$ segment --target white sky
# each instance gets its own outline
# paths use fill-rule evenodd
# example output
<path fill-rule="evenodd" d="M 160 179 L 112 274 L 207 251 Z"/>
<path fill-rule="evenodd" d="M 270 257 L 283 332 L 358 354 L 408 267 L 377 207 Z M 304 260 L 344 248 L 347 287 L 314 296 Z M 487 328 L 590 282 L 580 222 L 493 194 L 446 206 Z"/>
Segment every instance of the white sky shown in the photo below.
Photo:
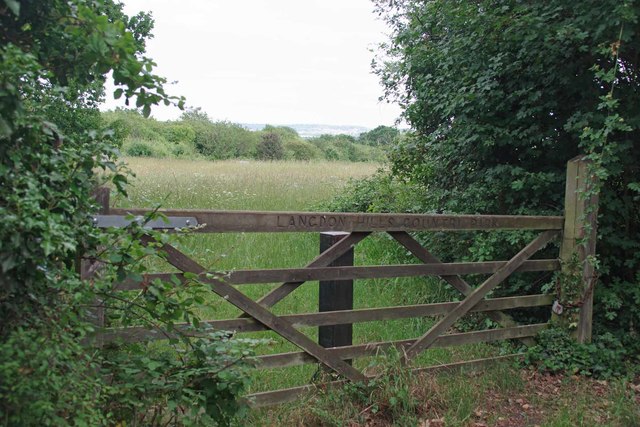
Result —
<path fill-rule="evenodd" d="M 188 106 L 201 107 L 213 120 L 227 120 L 240 123 L 361 125 L 372 128 L 378 125 L 393 125 L 400 112 L 397 106 L 377 101 L 383 91 L 376 76 L 371 73 L 370 63 L 374 55 L 370 50 L 385 39 L 385 25 L 375 17 L 370 0 L 124 0 L 126 12 L 130 15 L 142 10 L 151 11 L 155 20 L 154 38 L 148 42 L 147 54 L 158 63 L 157 73 L 178 84 L 166 87 L 170 93 L 186 96 Z M 156 107 L 151 112 L 158 119 L 175 119 L 181 114 L 177 108 Z M 120 104 L 110 99 L 105 108 L 113 108 Z"/>

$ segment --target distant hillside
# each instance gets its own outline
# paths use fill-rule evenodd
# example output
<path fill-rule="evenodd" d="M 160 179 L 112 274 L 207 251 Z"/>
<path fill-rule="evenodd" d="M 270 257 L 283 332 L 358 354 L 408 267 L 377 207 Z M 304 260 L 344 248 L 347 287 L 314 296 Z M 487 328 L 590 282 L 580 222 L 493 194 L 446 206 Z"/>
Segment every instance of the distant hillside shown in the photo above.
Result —
<path fill-rule="evenodd" d="M 184 158 L 201 158 L 220 160 L 235 158 L 265 160 L 328 160 L 361 162 L 365 161 L 380 162 L 386 160 L 386 147 L 390 145 L 399 131 L 393 128 L 380 126 L 370 131 L 363 127 L 350 126 L 294 125 L 288 127 L 256 124 L 245 125 L 224 121 L 212 121 L 205 112 L 197 109 L 185 111 L 178 120 L 162 121 L 143 117 L 138 110 L 119 110 L 102 112 L 104 123 L 112 129 L 123 153 L 135 157 Z"/>
<path fill-rule="evenodd" d="M 328 134 L 331 135 L 337 135 L 342 134 L 356 137 L 362 133 L 371 129 L 362 126 L 344 125 L 305 124 L 287 124 L 285 125 L 280 125 L 292 128 L 303 138 L 310 138 Z M 251 130 L 258 131 L 262 130 L 267 124 L 248 124 L 244 123 L 240 125 Z"/>

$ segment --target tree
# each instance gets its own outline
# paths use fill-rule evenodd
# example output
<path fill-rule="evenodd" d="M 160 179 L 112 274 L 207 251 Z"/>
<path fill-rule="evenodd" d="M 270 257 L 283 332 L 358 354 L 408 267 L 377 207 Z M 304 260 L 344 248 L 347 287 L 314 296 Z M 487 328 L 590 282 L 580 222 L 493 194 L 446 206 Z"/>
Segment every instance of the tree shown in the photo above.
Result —
<path fill-rule="evenodd" d="M 363 133 L 358 136 L 358 143 L 375 146 L 390 146 L 393 144 L 400 133 L 399 130 L 393 127 L 385 126 L 381 125 L 369 131 Z"/>
<path fill-rule="evenodd" d="M 197 316 L 186 295 L 164 282 L 151 283 L 153 290 L 140 293 L 135 302 L 115 294 L 112 285 L 116 279 L 141 277 L 147 256 L 162 256 L 157 244 L 168 236 L 150 233 L 151 244 L 143 246 L 139 239 L 146 232 L 135 225 L 123 230 L 104 231 L 93 227 L 91 219 L 97 208 L 91 194 L 97 185 L 108 182 L 124 196 L 127 179 L 124 165 L 119 164 L 111 130 L 104 128 L 93 112 L 104 95 L 103 83 L 110 72 L 116 85 L 114 96 L 133 100 L 146 117 L 157 102 L 182 104 L 183 100 L 164 93 L 164 78 L 153 73 L 154 63 L 144 56 L 145 43 L 153 24 L 146 13 L 129 18 L 122 13 L 122 4 L 112 0 L 4 0 L 0 4 L 0 218 L 0 419 L 3 425 L 81 425 L 181 423 L 212 425 L 215 419 L 226 423 L 237 408 L 236 395 L 246 380 L 226 367 L 245 363 L 226 335 L 205 333 L 202 339 L 176 341 L 164 351 L 149 352 L 144 344 L 98 351 L 82 344 L 94 328 L 87 322 L 87 313 L 98 297 L 117 308 L 124 326 L 136 319 L 168 330 L 174 322 L 192 318 L 197 331 Z M 81 257 L 103 262 L 101 276 L 89 281 L 78 278 L 76 260 Z M 225 371 L 225 380 L 216 375 Z"/>
<path fill-rule="evenodd" d="M 246 158 L 250 157 L 254 154 L 258 141 L 257 135 L 244 127 L 238 124 L 226 121 L 219 121 L 213 122 L 206 113 L 199 108 L 195 109 L 191 109 L 183 113 L 181 117 L 181 123 L 188 126 L 193 130 L 194 136 L 192 140 L 196 151 L 205 156 L 212 159 Z"/>
<path fill-rule="evenodd" d="M 272 131 L 267 131 L 262 134 L 261 139 L 257 147 L 257 157 L 261 160 L 280 160 L 284 158 L 284 148 L 279 134 Z"/>
<path fill-rule="evenodd" d="M 400 103 L 414 132 L 393 154 L 392 167 L 395 176 L 428 187 L 426 209 L 463 213 L 562 214 L 565 162 L 580 153 L 587 153 L 594 161 L 593 173 L 601 179 L 598 253 L 600 278 L 596 290 L 596 328 L 614 331 L 622 340 L 637 346 L 636 330 L 640 320 L 640 167 L 640 153 L 633 148 L 640 135 L 640 76 L 638 68 L 640 55 L 640 4 L 636 1 L 592 0 L 577 2 L 561 0 L 538 2 L 504 1 L 395 1 L 377 0 L 376 9 L 392 29 L 390 40 L 381 46 L 381 56 L 373 66 L 384 87 L 386 99 Z M 480 238 L 466 253 L 481 252 L 480 245 L 490 246 Z M 488 251 L 506 252 L 506 243 Z"/>

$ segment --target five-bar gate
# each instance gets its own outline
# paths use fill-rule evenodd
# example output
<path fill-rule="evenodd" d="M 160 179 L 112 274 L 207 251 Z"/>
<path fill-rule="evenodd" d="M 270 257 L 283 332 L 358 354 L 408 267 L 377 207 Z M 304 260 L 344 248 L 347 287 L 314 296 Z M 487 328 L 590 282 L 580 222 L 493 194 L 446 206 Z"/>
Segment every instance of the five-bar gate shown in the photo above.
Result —
<path fill-rule="evenodd" d="M 301 351 L 259 356 L 260 368 L 286 367 L 309 363 L 320 363 L 344 379 L 357 382 L 367 380 L 366 375 L 348 362 L 352 359 L 374 355 L 382 349 L 393 347 L 400 349 L 403 363 L 408 365 L 420 354 L 429 348 L 508 339 L 531 339 L 547 324 L 517 325 L 503 310 L 523 307 L 550 306 L 555 298 L 551 295 L 531 295 L 501 298 L 486 298 L 489 293 L 515 272 L 556 271 L 562 268 L 561 259 L 532 259 L 533 255 L 555 239 L 562 235 L 561 253 L 565 259 L 577 251 L 585 267 L 585 281 L 589 274 L 586 258 L 595 250 L 594 244 L 584 245 L 584 239 L 595 241 L 595 200 L 584 200 L 578 195 L 587 186 L 585 161 L 578 158 L 569 162 L 565 216 L 444 215 L 217 211 L 203 210 L 166 210 L 161 212 L 183 227 L 197 225 L 193 233 L 266 232 L 270 233 L 291 232 L 311 233 L 342 232 L 317 257 L 301 268 L 236 270 L 221 277 L 171 245 L 165 244 L 166 261 L 181 272 L 151 274 L 147 279 L 176 277 L 183 282 L 194 274 L 214 292 L 245 313 L 238 318 L 208 321 L 209 326 L 216 329 L 235 331 L 239 333 L 270 330 L 297 346 Z M 297 314 L 275 315 L 271 308 L 308 281 L 345 281 L 362 279 L 408 277 L 436 275 L 461 293 L 461 301 L 406 306 L 339 310 Z M 423 231 L 457 231 L 461 230 L 537 230 L 537 236 L 509 259 L 500 261 L 443 263 L 409 233 Z M 350 325 L 354 323 L 428 316 L 440 316 L 435 324 L 418 337 L 399 341 L 367 343 L 325 348 L 298 330 L 302 326 Z M 417 258 L 422 264 L 371 266 L 336 265 L 336 261 L 372 233 L 386 233 Z M 455 322 L 472 312 L 485 312 L 502 328 L 462 333 L 447 333 Z M 121 339 L 128 342 L 164 338 L 155 331 L 140 327 L 101 330 L 100 341 L 105 342 Z M 314 386 L 306 386 L 253 394 L 250 400 L 255 406 L 288 401 Z M 149 211 L 141 209 L 110 209 L 104 202 L 104 211 L 94 220 L 101 226 L 119 226 L 126 214 L 143 215 Z M 281 283 L 256 302 L 239 290 L 236 284 Z M 578 335 L 588 341 L 590 333 L 590 303 L 582 307 Z M 470 274 L 488 274 L 488 278 L 477 287 L 470 286 L 463 277 Z M 121 290 L 134 289 L 139 283 L 118 283 Z M 485 359 L 466 362 L 471 365 L 485 362 Z"/>

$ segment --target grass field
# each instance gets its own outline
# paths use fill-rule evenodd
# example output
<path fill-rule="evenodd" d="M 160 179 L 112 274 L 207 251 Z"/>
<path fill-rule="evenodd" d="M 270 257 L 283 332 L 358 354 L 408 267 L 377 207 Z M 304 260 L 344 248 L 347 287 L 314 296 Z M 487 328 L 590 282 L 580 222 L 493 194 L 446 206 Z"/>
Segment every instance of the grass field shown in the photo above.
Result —
<path fill-rule="evenodd" d="M 370 163 L 225 161 L 217 162 L 131 158 L 127 161 L 136 175 L 128 200 L 116 200 L 119 207 L 153 207 L 230 210 L 287 210 L 304 211 L 317 210 L 342 189 L 349 179 L 372 175 L 380 165 Z M 236 233 L 232 234 L 197 234 L 182 240 L 183 249 L 212 271 L 227 271 L 235 269 L 292 267 L 303 267 L 319 253 L 319 236 L 315 233 Z M 416 279 L 356 281 L 354 293 L 354 308 L 380 307 L 438 300 L 438 285 L 432 281 Z M 432 323 L 432 319 L 405 319 L 390 321 L 362 323 L 354 325 L 354 343 L 412 338 L 424 332 Z M 308 365 L 293 368 L 257 371 L 251 391 L 280 388 L 308 383 L 318 367 Z M 390 262 L 397 245 L 385 236 L 371 236 L 356 247 L 356 265 L 363 265 Z M 317 312 L 318 300 L 318 282 L 307 282 L 275 307 L 276 314 Z M 498 352 L 494 347 L 475 345 L 448 350 L 436 349 L 426 352 L 422 358 L 424 363 L 444 363 L 473 355 L 486 355 Z M 202 312 L 205 318 L 218 319 L 237 316 L 241 312 L 214 294 Z M 258 351 L 262 353 L 275 353 L 297 350 L 294 346 L 272 333 L 256 333 L 247 336 L 272 338 L 273 344 Z M 256 300 L 277 285 L 276 284 L 242 286 L 241 290 Z M 308 328 L 302 332 L 316 340 L 318 328 Z M 364 358 L 355 363 L 361 368 L 369 362 Z M 168 266 L 162 271 L 172 271 Z"/>
<path fill-rule="evenodd" d="M 372 175 L 379 165 L 369 163 L 224 161 L 218 162 L 132 158 L 127 160 L 136 177 L 128 199 L 114 200 L 118 207 L 152 207 L 230 210 L 287 210 L 304 211 L 317 210 L 343 188 L 349 179 Z M 182 239 L 181 248 L 212 271 L 255 268 L 304 267 L 319 252 L 319 236 L 314 233 L 236 233 L 232 234 L 195 234 Z M 444 409 L 420 414 L 430 417 L 446 415 L 453 425 L 473 425 L 471 421 L 485 422 L 474 411 L 484 391 L 507 394 L 521 392 L 524 387 L 522 380 L 512 377 L 519 374 L 504 367 L 485 378 L 456 377 L 440 386 L 438 398 Z M 354 308 L 391 306 L 441 301 L 443 296 L 441 284 L 432 280 L 418 279 L 356 281 L 354 294 Z M 425 332 L 432 323 L 432 319 L 408 319 L 394 321 L 361 323 L 354 325 L 354 343 L 412 338 Z M 256 371 L 250 391 L 270 390 L 308 383 L 318 368 L 314 364 L 301 367 Z M 500 354 L 500 346 L 473 345 L 452 348 L 428 350 L 416 363 L 430 365 Z M 397 247 L 388 237 L 368 237 L 356 247 L 356 265 L 364 265 L 397 262 Z M 273 308 L 276 313 L 317 312 L 318 298 L 318 282 L 307 282 Z M 273 425 L 291 417 L 309 416 L 296 405 L 286 405 L 278 409 L 260 411 L 250 419 L 252 424 Z M 220 319 L 238 315 L 239 311 L 213 293 L 202 313 L 209 319 Z M 247 336 L 272 339 L 272 344 L 259 348 L 258 353 L 278 353 L 297 349 L 272 333 L 255 333 Z M 241 290 L 255 299 L 272 289 L 276 284 L 242 286 Z M 336 425 L 352 423 L 354 419 L 362 420 L 361 408 L 346 418 L 336 418 Z M 580 414 L 566 409 L 562 414 L 569 422 L 549 425 L 570 425 Z M 315 340 L 317 331 L 314 327 L 302 331 Z M 437 387 L 419 379 L 413 387 Z M 356 360 L 356 367 L 364 368 L 371 360 Z M 343 397 L 331 397 L 323 403 L 337 399 L 338 407 Z M 447 401 L 455 406 L 445 408 Z M 172 271 L 168 266 L 161 271 Z M 580 398 L 587 402 L 588 395 Z"/>

